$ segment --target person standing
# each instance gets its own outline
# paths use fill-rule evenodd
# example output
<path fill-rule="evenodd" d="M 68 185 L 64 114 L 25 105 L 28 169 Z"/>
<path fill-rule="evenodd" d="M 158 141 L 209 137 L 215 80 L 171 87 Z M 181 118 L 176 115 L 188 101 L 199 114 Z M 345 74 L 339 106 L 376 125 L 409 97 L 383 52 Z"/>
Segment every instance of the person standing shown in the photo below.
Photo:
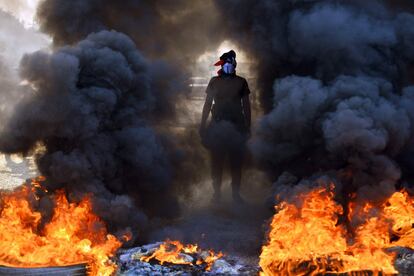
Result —
<path fill-rule="evenodd" d="M 203 108 L 200 129 L 200 136 L 205 147 L 209 150 L 211 159 L 211 174 L 214 191 L 213 202 L 218 202 L 221 198 L 221 190 L 223 167 L 227 157 L 230 164 L 232 183 L 232 196 L 234 201 L 239 202 L 243 202 L 240 192 L 243 162 L 247 140 L 250 134 L 251 118 L 251 112 L 249 95 L 250 91 L 246 80 L 236 74 L 236 53 L 232 50 L 221 56 L 219 61 L 214 65 L 222 67 L 218 72 L 218 76 L 211 78 L 206 90 L 206 99 Z M 207 121 L 211 113 L 211 121 L 207 126 Z"/>

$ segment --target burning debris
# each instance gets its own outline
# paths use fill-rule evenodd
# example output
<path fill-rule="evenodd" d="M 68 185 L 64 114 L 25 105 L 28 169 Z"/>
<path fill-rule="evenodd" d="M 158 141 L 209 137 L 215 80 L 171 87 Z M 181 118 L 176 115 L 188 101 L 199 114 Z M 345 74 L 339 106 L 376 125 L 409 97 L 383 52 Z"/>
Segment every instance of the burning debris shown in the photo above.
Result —
<path fill-rule="evenodd" d="M 121 275 L 214 275 L 250 275 L 257 274 L 258 268 L 243 264 L 239 260 L 226 256 L 222 252 L 216 253 L 211 250 L 203 250 L 197 245 L 183 245 L 180 241 L 168 241 L 151 244 L 144 246 L 123 251 L 120 255 L 121 271 Z"/>
<path fill-rule="evenodd" d="M 0 275 L 3 276 L 15 275 L 16 276 L 29 276 L 27 275 L 34 276 L 84 276 L 88 274 L 88 264 L 79 264 L 64 266 L 51 266 L 39 268 L 35 267 L 26 267 L 22 268 L 18 267 L 6 267 L 0 266 Z"/>
<path fill-rule="evenodd" d="M 59 191 L 53 195 L 54 210 L 50 221 L 45 222 L 41 213 L 33 209 L 32 203 L 37 201 L 35 197 L 36 191 L 39 187 L 39 182 L 35 181 L 33 186 L 25 185 L 12 192 L 1 194 L 0 230 L 0 266 L 23 268 L 40 268 L 58 266 L 65 266 L 84 263 L 88 263 L 88 272 L 92 275 L 112 275 L 116 270 L 116 265 L 111 259 L 121 245 L 120 241 L 112 235 L 108 234 L 104 224 L 92 211 L 91 199 L 85 196 L 79 203 L 69 203 L 63 190 Z"/>
<path fill-rule="evenodd" d="M 178 241 L 171 241 L 167 240 L 167 241 L 163 243 L 153 252 L 149 255 L 140 257 L 140 260 L 146 262 L 156 261 L 163 265 L 164 263 L 168 263 L 180 265 L 188 265 L 193 266 L 194 264 L 205 267 L 205 270 L 210 271 L 212 266 L 216 260 L 220 259 L 224 255 L 220 252 L 217 254 L 212 251 L 201 251 L 198 247 L 198 245 L 184 245 Z"/>
<path fill-rule="evenodd" d="M 123 242 L 107 232 L 103 221 L 93 213 L 91 200 L 86 195 L 79 203 L 70 203 L 62 189 L 51 195 L 42 185 L 45 177 L 39 177 L 11 192 L 5 192 L 1 193 L 0 232 L 0 275 L 8 275 L 12 273 L 18 275 L 66 275 L 71 273 L 85 275 L 187 275 L 188 273 L 200 275 L 250 275 L 258 273 L 258 267 L 244 264 L 237 258 L 226 256 L 220 252 L 216 253 L 212 250 L 203 250 L 196 244 L 185 245 L 178 241 L 165 241 L 136 248 L 120 250 Z M 52 198 L 53 210 L 51 218 L 45 218 L 41 212 L 36 210 L 40 205 L 38 194 L 46 194 Z M 124 237 L 126 241 L 132 237 Z"/>
<path fill-rule="evenodd" d="M 403 272 L 409 270 L 412 274 L 413 270 L 407 269 L 412 264 L 412 260 L 406 261 L 407 257 L 397 256 L 397 252 L 407 251 L 411 253 L 414 248 L 414 198 L 409 196 L 406 191 L 396 192 L 383 203 L 377 206 L 367 203 L 359 206 L 351 202 L 348 207 L 350 224 L 346 225 L 339 222 L 340 217 L 344 215 L 344 208 L 334 200 L 334 185 L 332 184 L 327 187 L 320 187 L 296 196 L 296 203 L 283 201 L 276 206 L 277 213 L 273 217 L 267 243 L 263 248 L 260 258 L 260 265 L 265 275 L 316 275 L 330 273 L 338 274 L 367 271 L 377 274 L 397 274 L 400 267 Z"/>

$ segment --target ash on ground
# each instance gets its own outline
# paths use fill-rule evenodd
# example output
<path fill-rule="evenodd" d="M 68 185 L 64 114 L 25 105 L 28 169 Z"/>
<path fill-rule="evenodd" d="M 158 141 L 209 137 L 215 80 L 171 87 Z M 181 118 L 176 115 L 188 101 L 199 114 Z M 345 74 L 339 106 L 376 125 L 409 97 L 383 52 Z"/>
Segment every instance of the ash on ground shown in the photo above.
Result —
<path fill-rule="evenodd" d="M 214 262 L 209 271 L 205 265 L 197 265 L 195 261 L 199 258 L 203 258 L 203 254 L 208 254 L 208 251 L 202 251 L 197 254 L 200 256 L 193 256 L 189 254 L 182 254 L 182 257 L 189 261 L 195 263 L 192 265 L 181 265 L 165 263 L 162 265 L 156 261 L 146 262 L 141 260 L 141 258 L 150 256 L 163 243 L 160 242 L 120 251 L 119 255 L 119 275 L 149 275 L 153 276 L 162 275 L 239 275 L 257 275 L 259 271 L 259 266 L 252 266 L 243 262 L 241 258 L 229 256 L 224 256 Z"/>
<path fill-rule="evenodd" d="M 394 263 L 394 267 L 399 271 L 398 275 L 401 276 L 410 276 L 414 275 L 414 250 L 410 248 L 402 247 L 396 247 L 388 249 L 389 252 L 395 252 L 396 256 L 395 262 Z"/>
<path fill-rule="evenodd" d="M 139 247 L 123 250 L 119 254 L 119 275 L 155 275 L 153 276 L 162 275 L 247 275 L 258 275 L 260 268 L 257 266 L 253 266 L 244 261 L 243 258 L 228 256 L 224 256 L 216 261 L 212 266 L 210 271 L 206 271 L 204 266 L 172 265 L 166 264 L 162 265 L 155 263 L 140 261 L 141 257 L 149 256 L 163 243 L 159 242 Z M 409 276 L 414 275 L 414 250 L 408 248 L 396 247 L 388 250 L 396 253 L 395 267 L 399 271 L 398 276 Z M 186 256 L 190 261 L 193 257 L 189 255 Z"/>

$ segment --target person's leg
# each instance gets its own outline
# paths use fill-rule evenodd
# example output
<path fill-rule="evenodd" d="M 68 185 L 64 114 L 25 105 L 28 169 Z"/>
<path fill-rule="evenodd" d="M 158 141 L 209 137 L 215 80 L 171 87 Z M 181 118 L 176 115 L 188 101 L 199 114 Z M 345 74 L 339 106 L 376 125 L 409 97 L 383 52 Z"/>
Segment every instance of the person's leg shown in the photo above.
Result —
<path fill-rule="evenodd" d="M 243 150 L 239 150 L 237 151 L 231 152 L 229 158 L 231 171 L 232 183 L 231 181 L 232 186 L 232 190 L 233 200 L 238 201 L 242 201 L 242 199 L 240 195 L 240 191 L 242 172 L 242 168 L 244 155 L 244 151 Z"/>
<path fill-rule="evenodd" d="M 222 176 L 223 170 L 224 156 L 221 154 L 217 152 L 213 151 L 210 152 L 211 158 L 211 171 L 212 183 L 214 191 L 213 201 L 219 201 L 221 197 L 221 192 Z"/>

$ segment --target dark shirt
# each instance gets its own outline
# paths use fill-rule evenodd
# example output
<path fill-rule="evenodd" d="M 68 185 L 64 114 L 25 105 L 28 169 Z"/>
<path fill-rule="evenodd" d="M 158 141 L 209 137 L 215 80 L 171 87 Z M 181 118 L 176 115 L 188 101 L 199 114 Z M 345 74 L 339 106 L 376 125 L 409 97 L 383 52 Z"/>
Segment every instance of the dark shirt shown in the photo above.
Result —
<path fill-rule="evenodd" d="M 220 76 L 212 77 L 205 92 L 213 97 L 214 103 L 212 110 L 212 116 L 214 121 L 218 121 L 225 120 L 233 123 L 239 127 L 245 127 L 245 119 L 243 113 L 242 103 L 241 99 L 245 96 L 250 94 L 250 92 L 246 79 L 236 75 L 222 75 Z"/>

